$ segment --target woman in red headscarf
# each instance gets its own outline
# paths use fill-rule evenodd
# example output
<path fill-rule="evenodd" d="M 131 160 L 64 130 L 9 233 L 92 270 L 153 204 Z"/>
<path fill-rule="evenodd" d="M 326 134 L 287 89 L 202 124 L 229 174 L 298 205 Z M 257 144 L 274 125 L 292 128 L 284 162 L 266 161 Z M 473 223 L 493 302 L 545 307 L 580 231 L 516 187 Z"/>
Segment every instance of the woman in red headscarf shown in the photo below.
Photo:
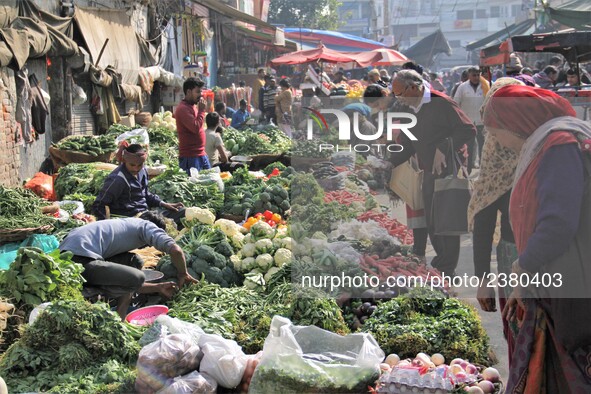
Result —
<path fill-rule="evenodd" d="M 591 393 L 591 311 L 588 298 L 588 290 L 573 287 L 573 272 L 579 272 L 579 278 L 591 269 L 591 234 L 586 216 L 590 203 L 588 188 L 591 138 L 591 126 L 575 117 L 575 112 L 568 101 L 548 90 L 525 86 L 509 86 L 498 89 L 484 109 L 484 125 L 501 145 L 520 153 L 510 203 L 510 218 L 515 237 L 519 258 L 513 265 L 513 276 L 522 287 L 516 287 L 503 310 L 503 317 L 508 320 L 516 319 L 519 327 L 512 359 L 507 393 Z M 532 284 L 544 276 L 553 283 Z M 578 249 L 575 258 L 570 258 L 574 244 Z M 581 243 L 581 237 L 590 239 Z M 591 288 L 591 282 L 582 287 Z"/>

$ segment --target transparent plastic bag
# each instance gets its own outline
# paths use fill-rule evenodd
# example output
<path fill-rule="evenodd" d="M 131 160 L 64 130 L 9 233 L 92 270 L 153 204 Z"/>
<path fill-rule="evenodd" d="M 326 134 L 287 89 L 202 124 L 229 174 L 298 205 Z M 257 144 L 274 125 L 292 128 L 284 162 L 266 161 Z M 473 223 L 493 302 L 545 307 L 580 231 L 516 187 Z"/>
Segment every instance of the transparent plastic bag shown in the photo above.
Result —
<path fill-rule="evenodd" d="M 220 386 L 231 389 L 237 387 L 241 381 L 248 362 L 248 358 L 244 353 L 239 345 L 234 341 L 226 339 L 218 335 L 210 334 L 205 334 L 201 336 L 199 344 L 204 355 L 200 367 L 200 372 L 209 374 L 217 381 Z"/>
<path fill-rule="evenodd" d="M 117 138 L 115 143 L 119 146 L 120 142 L 127 141 L 128 145 L 135 144 L 139 144 L 145 147 L 149 146 L 149 136 L 146 128 L 139 128 L 120 134 Z"/>
<path fill-rule="evenodd" d="M 385 355 L 371 334 L 362 333 L 343 336 L 312 326 L 294 326 L 290 320 L 280 316 L 273 316 L 269 335 L 265 341 L 261 360 L 256 369 L 249 388 L 249 393 L 305 393 L 309 392 L 338 393 L 349 393 L 366 392 L 368 385 L 373 385 L 379 376 L 379 365 Z"/>
<path fill-rule="evenodd" d="M 167 387 L 157 392 L 157 394 L 216 394 L 218 383 L 211 377 L 206 374 L 195 371 L 185 375 L 174 378 L 173 382 Z"/>
<path fill-rule="evenodd" d="M 221 192 L 224 192 L 224 183 L 221 177 L 220 168 L 218 167 L 213 167 L 213 168 L 199 172 L 197 169 L 193 168 L 190 169 L 190 181 L 195 183 L 202 184 L 211 184 L 215 183 L 218 187 Z"/>
<path fill-rule="evenodd" d="M 190 335 L 182 334 L 172 334 L 158 340 L 146 346 L 140 351 L 137 363 L 137 371 L 136 390 L 140 392 L 151 391 L 158 391 L 165 387 L 166 381 L 172 378 L 198 369 L 200 349 L 193 341 Z"/>
<path fill-rule="evenodd" d="M 193 343 L 198 345 L 201 337 L 205 333 L 198 325 L 180 320 L 180 319 L 168 316 L 169 315 L 160 315 L 155 321 L 168 329 L 171 334 L 181 334 L 188 335 L 192 338 Z"/>

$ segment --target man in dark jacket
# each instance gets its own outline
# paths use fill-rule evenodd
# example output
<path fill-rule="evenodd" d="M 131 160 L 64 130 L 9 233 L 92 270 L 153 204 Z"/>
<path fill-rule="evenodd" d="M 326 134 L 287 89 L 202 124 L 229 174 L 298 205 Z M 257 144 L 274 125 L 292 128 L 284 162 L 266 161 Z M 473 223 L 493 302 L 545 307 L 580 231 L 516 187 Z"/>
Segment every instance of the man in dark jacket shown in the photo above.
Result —
<path fill-rule="evenodd" d="M 476 135 L 476 130 L 474 124 L 452 99 L 443 93 L 431 90 L 420 75 L 415 70 L 401 70 L 396 76 L 392 83 L 392 92 L 395 97 L 414 111 L 417 118 L 417 124 L 410 130 L 418 141 L 411 141 L 405 134 L 401 134 L 400 143 L 404 148 L 402 152 L 391 155 L 392 166 L 397 166 L 408 160 L 413 154 L 417 154 L 420 168 L 424 170 L 423 189 L 425 212 L 429 233 L 429 237 L 437 255 L 431 262 L 432 266 L 449 275 L 454 275 L 459 258 L 460 242 L 460 236 L 447 236 L 435 235 L 430 210 L 433 198 L 435 179 L 445 177 L 451 173 L 452 152 L 456 152 Z M 449 147 L 452 142 L 454 147 Z"/>

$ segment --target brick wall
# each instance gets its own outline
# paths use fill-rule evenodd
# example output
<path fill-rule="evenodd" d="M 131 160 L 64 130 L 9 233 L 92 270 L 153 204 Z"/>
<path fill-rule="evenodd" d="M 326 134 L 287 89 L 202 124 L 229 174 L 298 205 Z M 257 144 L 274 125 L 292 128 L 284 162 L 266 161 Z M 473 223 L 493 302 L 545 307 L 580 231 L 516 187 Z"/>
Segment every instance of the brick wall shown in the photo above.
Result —
<path fill-rule="evenodd" d="M 19 175 L 20 165 L 20 148 L 17 144 L 16 140 L 17 124 L 15 120 L 16 91 L 14 74 L 12 70 L 4 67 L 0 67 L 0 114 L 0 184 L 7 186 L 18 186 L 20 183 Z"/>

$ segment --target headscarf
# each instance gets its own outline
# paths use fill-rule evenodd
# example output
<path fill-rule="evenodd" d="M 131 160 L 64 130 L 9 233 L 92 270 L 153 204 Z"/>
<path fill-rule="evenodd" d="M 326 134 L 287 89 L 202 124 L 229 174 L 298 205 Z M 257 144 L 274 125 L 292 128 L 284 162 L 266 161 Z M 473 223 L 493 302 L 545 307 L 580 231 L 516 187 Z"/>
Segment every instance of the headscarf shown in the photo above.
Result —
<path fill-rule="evenodd" d="M 568 101 L 555 93 L 546 89 L 527 86 L 517 86 L 513 85 L 502 87 L 492 96 L 485 108 L 483 119 L 485 126 L 508 130 L 516 133 L 524 137 L 528 137 L 543 124 L 552 119 L 563 116 L 571 116 L 576 117 L 576 113 Z"/>
<path fill-rule="evenodd" d="M 493 203 L 511 189 L 517 163 L 517 154 L 510 150 L 501 146 L 495 138 L 489 133 L 484 132 L 486 136 L 481 156 L 480 170 L 478 178 L 473 185 L 473 193 L 468 208 L 468 220 L 469 230 L 473 231 L 474 219 L 475 215 Z M 505 77 L 503 78 L 498 78 L 493 84 L 482 105 L 481 111 L 485 108 L 493 94 L 504 86 L 515 85 L 519 85 L 523 86 L 523 83 L 513 78 Z"/>

